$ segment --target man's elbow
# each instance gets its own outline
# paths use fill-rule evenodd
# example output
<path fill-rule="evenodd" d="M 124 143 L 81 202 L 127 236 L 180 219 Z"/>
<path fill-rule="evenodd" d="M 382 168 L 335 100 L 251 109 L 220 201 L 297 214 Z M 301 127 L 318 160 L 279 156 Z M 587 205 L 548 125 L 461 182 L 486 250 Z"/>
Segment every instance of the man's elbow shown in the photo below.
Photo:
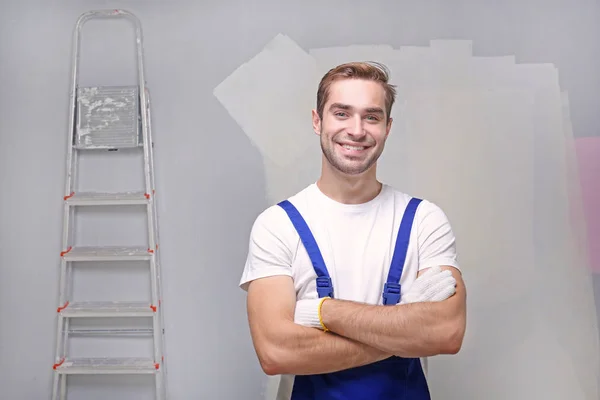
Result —
<path fill-rule="evenodd" d="M 464 321 L 456 321 L 451 324 L 445 331 L 443 337 L 442 343 L 442 347 L 440 353 L 443 354 L 455 355 L 461 350 L 465 333 L 465 325 Z"/>
<path fill-rule="evenodd" d="M 439 354 L 443 354 L 452 355 L 458 354 L 462 347 L 462 340 L 461 340 L 453 338 L 446 341 L 445 341 L 444 345 Z"/>
<path fill-rule="evenodd" d="M 257 349 L 257 354 L 258 358 L 261 368 L 265 374 L 270 376 L 277 375 L 285 374 L 285 365 L 284 356 L 281 351 L 273 346 L 265 346 L 261 349 Z"/>
<path fill-rule="evenodd" d="M 279 375 L 281 374 L 279 366 L 275 363 L 267 360 L 261 360 L 260 363 L 262 369 L 265 374 L 269 376 Z"/>

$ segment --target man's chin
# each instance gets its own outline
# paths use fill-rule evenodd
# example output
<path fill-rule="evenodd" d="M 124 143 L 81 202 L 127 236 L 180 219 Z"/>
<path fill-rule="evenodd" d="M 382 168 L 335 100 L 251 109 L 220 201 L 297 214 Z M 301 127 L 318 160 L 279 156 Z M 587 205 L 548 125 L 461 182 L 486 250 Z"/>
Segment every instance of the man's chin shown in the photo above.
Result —
<path fill-rule="evenodd" d="M 340 172 L 346 175 L 354 176 L 358 176 L 368 171 L 369 167 L 363 161 L 359 164 L 355 163 L 338 163 L 333 167 Z"/>

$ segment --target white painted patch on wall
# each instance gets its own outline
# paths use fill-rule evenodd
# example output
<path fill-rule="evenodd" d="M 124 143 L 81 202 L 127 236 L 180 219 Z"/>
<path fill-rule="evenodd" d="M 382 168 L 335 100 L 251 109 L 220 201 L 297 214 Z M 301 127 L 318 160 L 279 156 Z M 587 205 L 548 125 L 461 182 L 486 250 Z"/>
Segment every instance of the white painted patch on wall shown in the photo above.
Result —
<path fill-rule="evenodd" d="M 380 179 L 410 194 L 434 201 L 447 212 L 457 236 L 458 248 L 468 291 L 469 314 L 467 334 L 461 354 L 451 357 L 434 357 L 429 360 L 429 377 L 433 398 L 456 399 L 516 400 L 536 398 L 597 400 L 599 395 L 600 356 L 595 306 L 585 250 L 582 214 L 567 93 L 561 92 L 557 69 L 551 64 L 516 64 L 514 56 L 475 57 L 471 40 L 432 40 L 429 46 L 405 46 L 395 49 L 387 45 L 357 45 L 303 50 L 286 35 L 278 35 L 255 57 L 244 64 L 215 89 L 215 95 L 257 147 L 264 158 L 269 202 L 274 203 L 291 195 L 317 179 L 320 171 L 320 152 L 318 138 L 311 130 L 310 110 L 315 107 L 318 81 L 327 70 L 346 61 L 379 61 L 389 66 L 392 82 L 398 86 L 398 98 L 392 114 L 394 124 L 378 169 Z M 267 379 L 265 399 L 276 399 L 278 378 Z"/>
<path fill-rule="evenodd" d="M 318 80 L 315 60 L 307 54 L 288 37 L 280 34 L 267 44 L 263 51 L 237 69 L 214 90 L 215 95 L 258 148 L 263 156 L 269 159 L 279 167 L 285 167 L 293 164 L 313 142 L 311 119 L 311 110 L 314 106 Z M 299 91 L 295 88 L 304 88 Z"/>

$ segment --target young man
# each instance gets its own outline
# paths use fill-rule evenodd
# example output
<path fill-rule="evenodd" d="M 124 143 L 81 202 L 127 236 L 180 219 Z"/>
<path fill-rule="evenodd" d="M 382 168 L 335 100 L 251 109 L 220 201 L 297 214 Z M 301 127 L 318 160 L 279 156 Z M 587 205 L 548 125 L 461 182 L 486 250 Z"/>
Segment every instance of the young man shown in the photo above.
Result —
<path fill-rule="evenodd" d="M 314 131 L 319 136 L 322 150 L 322 172 L 318 181 L 286 200 L 265 210 L 255 220 L 250 237 L 249 252 L 240 285 L 248 292 L 247 307 L 252 340 L 262 368 L 269 375 L 282 375 L 278 400 L 380 399 L 424 400 L 431 398 L 420 358 L 441 354 L 456 354 L 461 347 L 466 325 L 466 293 L 457 261 L 454 235 L 444 212 L 431 202 L 414 198 L 378 181 L 376 175 L 376 165 L 392 126 L 391 111 L 395 98 L 395 87 L 389 84 L 385 67 L 375 63 L 348 63 L 330 70 L 319 83 L 316 109 L 312 113 Z"/>

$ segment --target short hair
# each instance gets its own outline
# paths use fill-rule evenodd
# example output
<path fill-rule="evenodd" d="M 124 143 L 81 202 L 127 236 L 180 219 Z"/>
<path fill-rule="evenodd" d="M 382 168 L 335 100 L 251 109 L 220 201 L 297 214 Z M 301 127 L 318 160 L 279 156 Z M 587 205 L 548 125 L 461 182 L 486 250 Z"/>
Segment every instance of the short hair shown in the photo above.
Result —
<path fill-rule="evenodd" d="M 330 70 L 324 75 L 320 82 L 317 93 L 317 112 L 320 118 L 323 119 L 323 109 L 329 97 L 331 84 L 336 81 L 346 79 L 363 79 L 377 82 L 381 84 L 385 91 L 385 106 L 388 119 L 391 114 L 392 107 L 395 101 L 396 93 L 396 86 L 389 83 L 389 71 L 385 65 L 377 62 L 364 61 L 362 62 L 352 62 L 341 64 Z"/>

